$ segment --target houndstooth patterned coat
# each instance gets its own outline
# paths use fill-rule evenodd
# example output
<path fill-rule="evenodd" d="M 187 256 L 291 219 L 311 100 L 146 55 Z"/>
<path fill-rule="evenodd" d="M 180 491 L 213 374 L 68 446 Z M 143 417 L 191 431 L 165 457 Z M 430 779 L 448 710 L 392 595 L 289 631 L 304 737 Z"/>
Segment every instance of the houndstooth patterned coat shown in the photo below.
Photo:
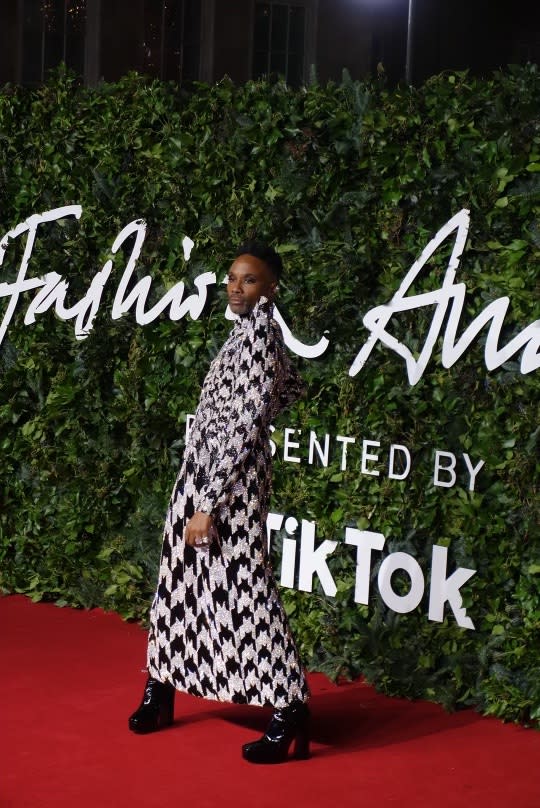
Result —
<path fill-rule="evenodd" d="M 272 305 L 262 297 L 250 315 L 237 319 L 231 333 L 208 370 L 184 454 L 183 464 L 174 488 L 166 518 L 157 591 L 151 608 L 147 663 L 150 676 L 184 691 L 208 699 L 282 708 L 295 699 L 306 700 L 308 693 L 305 676 L 274 581 L 266 549 L 266 527 L 271 478 L 270 421 L 301 394 L 301 381 L 288 359 L 279 326 L 272 318 Z M 212 514 L 216 531 L 208 550 L 191 548 L 183 539 L 184 526 L 196 510 Z"/>

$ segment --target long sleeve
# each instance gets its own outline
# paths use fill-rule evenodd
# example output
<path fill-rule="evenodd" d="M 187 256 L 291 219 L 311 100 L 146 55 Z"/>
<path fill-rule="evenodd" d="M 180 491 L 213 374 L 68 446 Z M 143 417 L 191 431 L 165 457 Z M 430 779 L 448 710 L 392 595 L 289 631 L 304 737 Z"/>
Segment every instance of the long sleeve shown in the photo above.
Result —
<path fill-rule="evenodd" d="M 282 337 L 280 331 L 277 348 L 277 353 L 280 358 L 282 367 L 282 381 L 275 401 L 272 406 L 271 416 L 274 418 L 291 404 L 306 394 L 306 386 L 304 381 L 290 360 L 283 343 Z"/>
<path fill-rule="evenodd" d="M 238 477 L 246 459 L 253 450 L 262 427 L 270 422 L 273 394 L 280 357 L 280 346 L 271 322 L 271 305 L 263 297 L 254 309 L 245 325 L 232 396 L 231 413 L 218 454 L 212 465 L 211 478 L 200 494 L 198 509 L 210 513 L 227 493 Z"/>

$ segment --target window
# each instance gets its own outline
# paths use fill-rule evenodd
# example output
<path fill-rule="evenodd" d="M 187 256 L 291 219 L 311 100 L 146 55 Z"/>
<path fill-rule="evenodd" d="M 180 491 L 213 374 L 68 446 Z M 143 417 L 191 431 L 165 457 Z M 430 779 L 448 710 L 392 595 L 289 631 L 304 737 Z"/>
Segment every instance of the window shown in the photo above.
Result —
<path fill-rule="evenodd" d="M 82 76 L 84 69 L 86 13 L 86 0 L 24 0 L 22 34 L 24 56 L 21 79 L 23 84 L 37 84 L 44 81 L 48 71 L 63 62 Z"/>
<path fill-rule="evenodd" d="M 186 81 L 199 79 L 202 70 L 205 77 L 209 77 L 213 42 L 212 13 L 214 0 L 13 0 L 17 7 L 18 36 L 10 51 L 15 55 L 17 82 L 28 85 L 37 85 L 46 80 L 48 71 L 63 62 L 82 77 L 87 84 L 94 87 L 102 80 L 116 80 L 130 70 L 137 70 L 165 80 Z"/>
<path fill-rule="evenodd" d="M 305 37 L 307 17 L 307 10 L 304 5 L 273 2 L 256 2 L 255 9 L 253 48 L 253 77 L 258 78 L 275 74 L 283 76 L 290 85 L 298 85 L 305 81 Z"/>
<path fill-rule="evenodd" d="M 195 80 L 199 78 L 200 45 L 201 35 L 201 3 L 197 0 L 145 0 L 144 13 L 143 71 L 163 80 Z"/>

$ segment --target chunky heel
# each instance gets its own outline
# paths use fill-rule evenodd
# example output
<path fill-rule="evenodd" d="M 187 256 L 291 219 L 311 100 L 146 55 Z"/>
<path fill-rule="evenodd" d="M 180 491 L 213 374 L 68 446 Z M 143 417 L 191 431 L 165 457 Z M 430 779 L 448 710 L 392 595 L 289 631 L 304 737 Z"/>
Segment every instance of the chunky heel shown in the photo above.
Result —
<path fill-rule="evenodd" d="M 129 728 L 133 733 L 144 734 L 156 731 L 173 723 L 174 717 L 174 703 L 175 689 L 170 683 L 163 683 L 149 677 L 146 683 L 141 704 L 137 710 L 130 716 L 128 723 Z"/>
<path fill-rule="evenodd" d="M 301 760 L 310 758 L 310 742 L 308 722 L 307 721 L 305 727 L 299 728 L 295 738 L 294 755 L 295 759 Z"/>
<path fill-rule="evenodd" d="M 252 763 L 271 764 L 285 762 L 289 756 L 289 748 L 293 740 L 295 741 L 294 752 L 294 759 L 307 759 L 310 755 L 309 722 L 309 709 L 305 703 L 296 701 L 287 707 L 274 713 L 265 734 L 258 740 L 244 745 L 242 749 L 242 754 L 245 760 Z"/>
<path fill-rule="evenodd" d="M 172 724 L 174 719 L 174 693 L 172 693 L 173 698 L 169 697 L 163 700 L 159 707 L 159 726 L 168 726 Z"/>

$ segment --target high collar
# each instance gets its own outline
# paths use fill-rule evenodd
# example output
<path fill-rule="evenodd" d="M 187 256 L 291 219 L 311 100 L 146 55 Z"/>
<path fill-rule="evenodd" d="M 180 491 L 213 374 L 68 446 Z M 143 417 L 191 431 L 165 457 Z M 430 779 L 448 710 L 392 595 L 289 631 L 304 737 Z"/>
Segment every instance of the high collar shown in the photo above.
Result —
<path fill-rule="evenodd" d="M 254 325 L 255 322 L 262 317 L 271 317 L 273 313 L 273 303 L 264 296 L 261 296 L 258 301 L 250 312 L 244 316 L 237 316 L 235 319 L 235 330 L 243 330 L 248 327 Z"/>

